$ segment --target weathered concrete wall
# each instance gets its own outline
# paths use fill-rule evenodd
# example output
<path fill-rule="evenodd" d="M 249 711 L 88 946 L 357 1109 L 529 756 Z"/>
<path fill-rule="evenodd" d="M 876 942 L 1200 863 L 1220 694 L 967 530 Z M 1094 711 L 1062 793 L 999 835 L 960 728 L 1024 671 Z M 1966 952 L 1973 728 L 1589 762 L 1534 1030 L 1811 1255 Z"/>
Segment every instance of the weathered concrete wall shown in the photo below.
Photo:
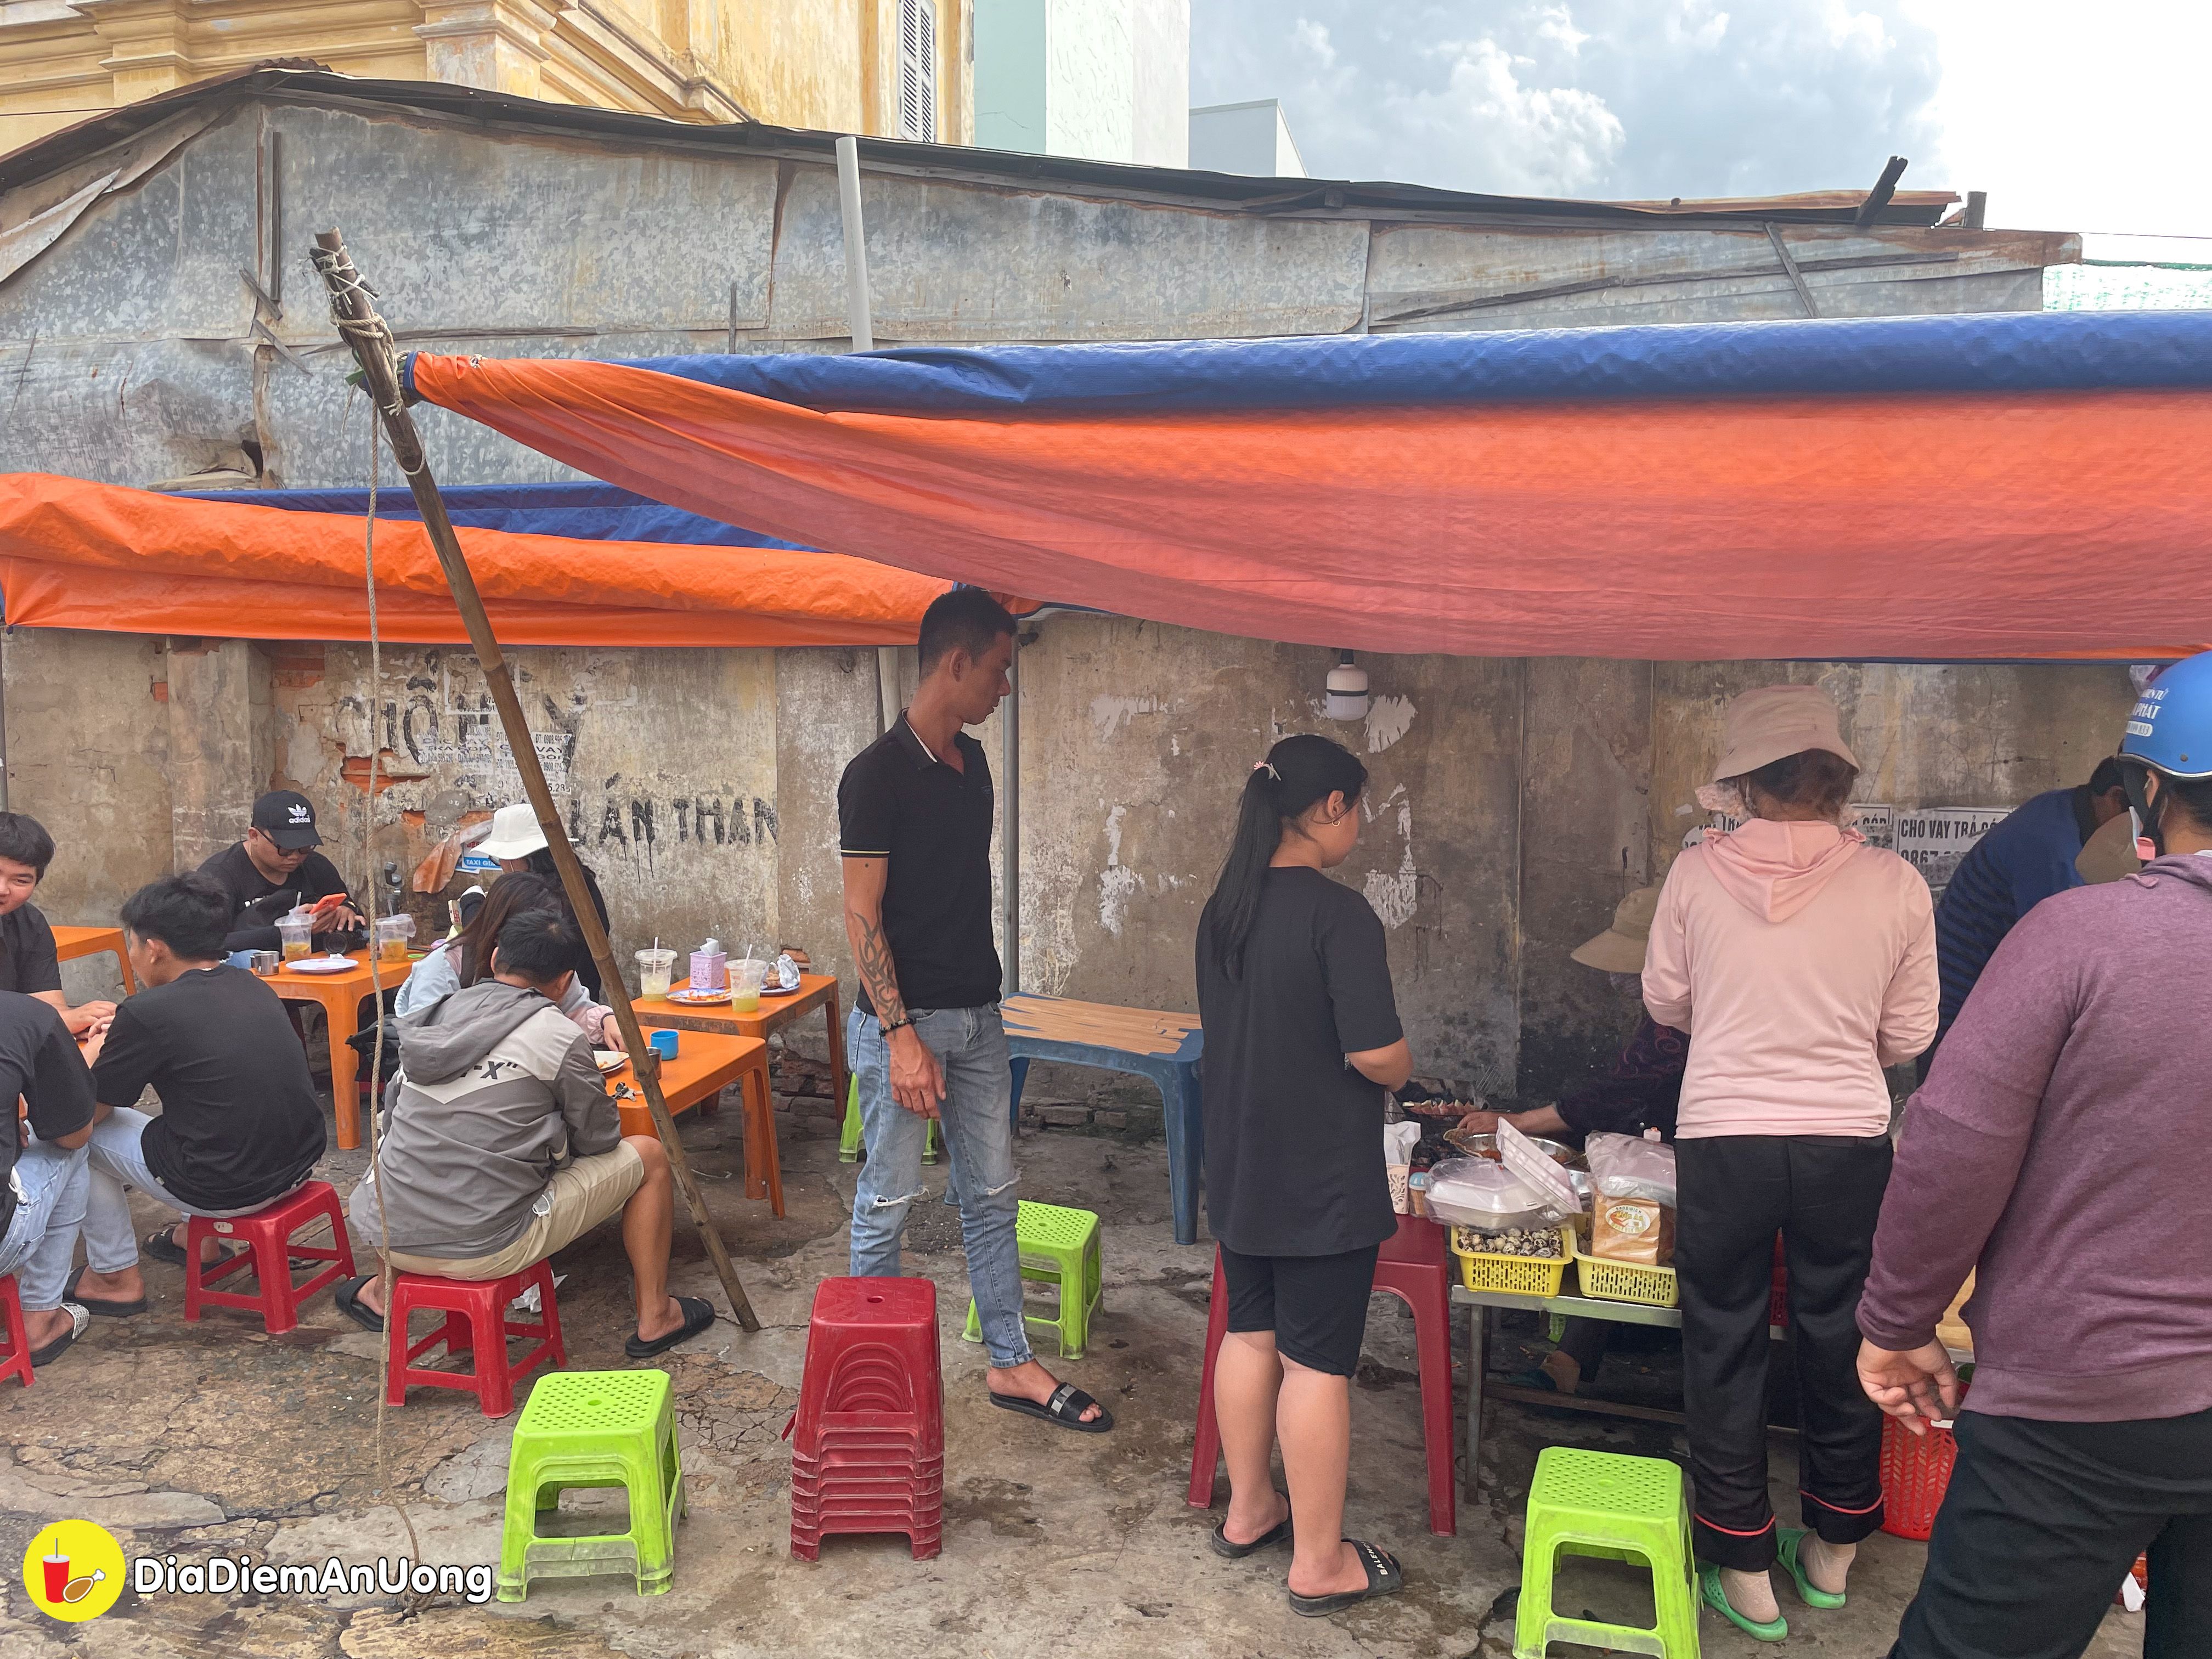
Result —
<path fill-rule="evenodd" d="M 4 643 L 9 793 L 11 808 L 35 816 L 53 836 L 58 849 L 36 899 L 51 920 L 61 923 L 112 925 L 121 900 L 138 886 L 171 868 L 170 716 L 165 650 L 161 641 L 134 635 L 17 629 Z"/>
<path fill-rule="evenodd" d="M 537 749 L 580 851 L 602 883 L 621 960 L 653 939 L 686 951 L 712 933 L 733 948 L 775 941 L 778 926 L 775 684 L 773 653 L 761 651 L 610 651 L 517 649 L 508 654 Z M 370 872 L 392 859 L 410 868 L 464 817 L 521 799 L 520 784 L 479 672 L 467 651 L 395 648 L 386 651 L 377 711 L 380 813 Z M 319 674 L 297 667 L 275 695 L 276 776 L 316 801 L 331 854 L 353 882 L 362 878 L 362 816 L 370 743 L 367 647 L 332 646 Z"/>
<path fill-rule="evenodd" d="M 1365 891 L 1389 927 L 1398 995 L 1422 1071 L 1509 1088 L 1515 1065 L 1515 867 L 1522 664 L 1431 657 L 1370 659 L 1378 697 L 1364 728 L 1322 720 L 1317 703 L 1333 653 L 1110 618 L 1059 616 L 1042 622 L 1023 660 L 1024 988 L 1110 1002 L 1183 1009 L 1195 1006 L 1192 944 L 1196 921 L 1226 849 L 1238 793 L 1271 743 L 1291 732 L 1320 730 L 1359 750 L 1371 770 L 1363 844 L 1338 876 Z"/>

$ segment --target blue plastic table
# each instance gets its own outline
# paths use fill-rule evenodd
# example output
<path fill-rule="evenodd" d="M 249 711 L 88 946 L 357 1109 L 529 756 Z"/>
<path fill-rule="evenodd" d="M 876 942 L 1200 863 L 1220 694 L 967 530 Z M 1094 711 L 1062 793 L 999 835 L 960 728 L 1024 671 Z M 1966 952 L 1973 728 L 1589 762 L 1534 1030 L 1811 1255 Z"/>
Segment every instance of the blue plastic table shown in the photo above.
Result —
<path fill-rule="evenodd" d="M 1003 1012 L 1012 1060 L 1012 1103 L 1017 1115 L 1030 1060 L 1036 1060 L 1122 1072 L 1147 1078 L 1162 1091 L 1175 1235 L 1178 1244 L 1195 1243 L 1203 1145 L 1200 1069 L 1205 1035 L 1195 1017 L 1022 994 L 1004 999 Z"/>

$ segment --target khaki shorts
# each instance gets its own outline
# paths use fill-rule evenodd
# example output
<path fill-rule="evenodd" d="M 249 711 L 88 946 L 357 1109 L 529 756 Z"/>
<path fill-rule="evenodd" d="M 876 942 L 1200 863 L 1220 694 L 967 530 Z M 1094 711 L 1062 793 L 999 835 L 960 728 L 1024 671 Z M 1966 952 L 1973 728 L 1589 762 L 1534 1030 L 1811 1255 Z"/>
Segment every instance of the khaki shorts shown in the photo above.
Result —
<path fill-rule="evenodd" d="M 505 1278 L 545 1259 L 621 1211 L 645 1179 L 645 1164 L 627 1139 L 607 1153 L 577 1159 L 555 1173 L 544 1193 L 550 1204 L 544 1213 L 534 1213 L 523 1232 L 501 1251 L 473 1258 L 438 1258 L 392 1251 L 387 1258 L 398 1271 L 459 1279 L 485 1280 Z"/>

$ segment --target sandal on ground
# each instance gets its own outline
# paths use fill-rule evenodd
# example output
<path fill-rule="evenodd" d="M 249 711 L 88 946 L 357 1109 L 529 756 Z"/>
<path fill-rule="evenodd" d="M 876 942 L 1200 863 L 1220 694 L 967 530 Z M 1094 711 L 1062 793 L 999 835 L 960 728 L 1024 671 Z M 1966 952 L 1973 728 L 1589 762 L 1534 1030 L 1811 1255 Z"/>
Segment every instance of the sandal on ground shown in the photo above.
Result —
<path fill-rule="evenodd" d="M 1405 1588 L 1402 1570 L 1395 1556 L 1364 1540 L 1345 1540 L 1354 1546 L 1367 1575 L 1368 1583 L 1363 1589 L 1308 1597 L 1293 1591 L 1287 1593 L 1293 1611 L 1303 1616 L 1317 1617 L 1330 1615 L 1365 1600 L 1397 1592 Z"/>
<path fill-rule="evenodd" d="M 992 1392 L 988 1396 L 993 1405 L 1035 1417 L 1083 1433 L 1103 1433 L 1111 1429 L 1115 1422 L 1111 1413 L 1101 1406 L 1096 1419 L 1083 1421 L 1082 1413 L 1098 1403 L 1090 1395 L 1069 1383 L 1061 1383 L 1042 1404 L 1024 1397 Z"/>
<path fill-rule="evenodd" d="M 79 1292 L 79 1283 L 89 1270 L 88 1265 L 76 1267 L 65 1285 L 64 1301 L 84 1308 L 90 1315 L 127 1318 L 148 1311 L 148 1299 L 143 1295 L 132 1302 L 84 1296 Z"/>
<path fill-rule="evenodd" d="M 46 1345 L 31 1352 L 30 1358 L 33 1368 L 43 1367 L 61 1356 L 84 1333 L 90 1324 L 90 1314 L 81 1305 L 64 1303 L 63 1310 L 71 1315 L 70 1328 Z"/>
<path fill-rule="evenodd" d="M 680 1297 L 675 1298 L 684 1317 L 681 1327 L 659 1338 L 645 1340 L 634 1334 L 624 1344 L 624 1352 L 631 1359 L 650 1358 L 701 1334 L 713 1326 L 716 1318 L 713 1304 L 705 1298 Z"/>
<path fill-rule="evenodd" d="M 1729 1601 L 1720 1582 L 1718 1565 L 1703 1565 L 1698 1569 L 1703 1600 L 1709 1606 L 1754 1639 L 1765 1642 L 1782 1642 L 1789 1634 L 1787 1619 L 1778 1616 L 1771 1621 L 1762 1623 L 1753 1621 L 1733 1607 Z"/>
<path fill-rule="evenodd" d="M 1809 1533 L 1803 1529 L 1779 1529 L 1777 1551 L 1781 1564 L 1792 1578 L 1801 1598 L 1808 1607 L 1819 1609 L 1834 1609 L 1846 1605 L 1846 1593 L 1826 1591 L 1813 1584 L 1801 1561 L 1802 1545 Z"/>
<path fill-rule="evenodd" d="M 1211 1533 L 1211 1546 L 1216 1554 L 1229 1559 L 1243 1559 L 1262 1550 L 1291 1541 L 1293 1523 L 1287 1515 L 1284 1520 L 1258 1537 L 1246 1543 L 1236 1543 L 1227 1539 L 1225 1531 L 1226 1521 L 1218 1523 Z"/>
<path fill-rule="evenodd" d="M 342 1281 L 334 1288 L 333 1299 L 337 1308 L 365 1329 L 380 1334 L 386 1329 L 384 1318 L 360 1301 L 360 1291 L 374 1279 L 374 1275 L 359 1277 Z"/>
<path fill-rule="evenodd" d="M 170 1228 L 162 1228 L 148 1236 L 142 1248 L 142 1254 L 152 1259 L 179 1267 L 188 1266 L 187 1252 L 174 1243 Z M 219 1249 L 217 1260 L 205 1265 L 214 1267 L 241 1252 Z"/>

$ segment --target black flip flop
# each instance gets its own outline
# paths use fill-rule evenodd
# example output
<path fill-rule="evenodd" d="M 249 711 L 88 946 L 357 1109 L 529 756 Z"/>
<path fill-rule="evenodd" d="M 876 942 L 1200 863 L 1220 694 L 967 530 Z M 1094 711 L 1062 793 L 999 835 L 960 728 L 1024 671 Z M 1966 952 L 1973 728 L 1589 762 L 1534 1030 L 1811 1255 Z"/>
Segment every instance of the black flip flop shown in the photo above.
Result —
<path fill-rule="evenodd" d="M 337 1308 L 365 1329 L 380 1334 L 386 1329 L 384 1318 L 359 1302 L 359 1292 L 373 1279 L 374 1275 L 359 1277 L 342 1281 L 334 1288 L 333 1299 Z"/>
<path fill-rule="evenodd" d="M 142 1253 L 152 1259 L 180 1267 L 187 1266 L 187 1256 L 185 1249 L 175 1243 L 172 1237 L 173 1229 L 165 1227 L 149 1236 L 142 1247 Z"/>
<path fill-rule="evenodd" d="M 1267 1548 L 1292 1541 L 1292 1525 L 1291 1518 L 1287 1517 L 1259 1537 L 1247 1543 L 1238 1544 L 1228 1540 L 1225 1534 L 1225 1519 L 1213 1528 L 1211 1534 L 1211 1546 L 1216 1554 L 1229 1559 L 1242 1559 Z"/>
<path fill-rule="evenodd" d="M 1316 1596 L 1305 1596 L 1289 1591 L 1289 1600 L 1293 1611 L 1303 1616 L 1321 1617 L 1340 1612 L 1365 1600 L 1401 1591 L 1405 1587 L 1402 1569 L 1393 1555 L 1364 1540 L 1345 1540 L 1356 1548 L 1368 1577 L 1368 1584 L 1362 1589 Z"/>
<path fill-rule="evenodd" d="M 1025 1398 L 994 1393 L 988 1396 L 993 1405 L 1039 1419 L 1082 1433 L 1102 1433 L 1112 1429 L 1115 1420 L 1110 1412 L 1101 1407 L 1098 1418 L 1085 1422 L 1080 1413 L 1097 1403 L 1090 1395 L 1069 1383 L 1061 1383 L 1046 1402 L 1041 1403 Z"/>
<path fill-rule="evenodd" d="M 70 1328 L 43 1346 L 31 1351 L 30 1358 L 33 1368 L 44 1367 L 66 1352 L 89 1325 L 90 1316 L 88 1311 L 81 1322 L 72 1310 Z M 66 1311 L 70 1304 L 64 1304 Z"/>
<path fill-rule="evenodd" d="M 712 1303 L 704 1298 L 680 1297 L 675 1298 L 684 1316 L 681 1328 L 647 1342 L 634 1334 L 625 1341 L 624 1351 L 629 1358 L 640 1360 L 653 1358 L 696 1336 L 714 1326 L 716 1317 Z"/>
<path fill-rule="evenodd" d="M 88 1264 L 74 1270 L 65 1285 L 64 1301 L 84 1307 L 92 1316 L 128 1317 L 144 1313 L 149 1304 L 145 1296 L 129 1302 L 88 1297 L 80 1293 L 78 1286 L 85 1273 L 89 1271 Z"/>

